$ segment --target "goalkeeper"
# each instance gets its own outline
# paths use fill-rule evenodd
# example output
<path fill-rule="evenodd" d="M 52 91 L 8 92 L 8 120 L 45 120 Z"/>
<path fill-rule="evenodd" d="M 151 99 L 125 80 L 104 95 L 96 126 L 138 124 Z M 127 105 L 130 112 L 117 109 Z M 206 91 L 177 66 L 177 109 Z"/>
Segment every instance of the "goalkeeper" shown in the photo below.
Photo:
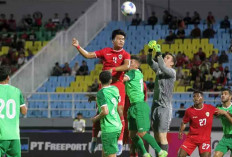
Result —
<path fill-rule="evenodd" d="M 155 138 L 162 150 L 166 150 L 168 153 L 168 148 L 167 133 L 169 130 L 169 128 L 172 116 L 172 96 L 174 85 L 174 83 L 176 79 L 176 72 L 173 67 L 175 66 L 176 60 L 175 55 L 168 53 L 162 56 L 161 49 L 160 45 L 155 43 L 157 42 L 153 40 L 148 43 L 149 50 L 149 54 L 147 56 L 147 62 L 156 74 L 153 101 L 151 112 L 151 122 L 154 133 Z M 155 59 L 153 61 L 152 56 L 152 51 L 156 51 Z"/>

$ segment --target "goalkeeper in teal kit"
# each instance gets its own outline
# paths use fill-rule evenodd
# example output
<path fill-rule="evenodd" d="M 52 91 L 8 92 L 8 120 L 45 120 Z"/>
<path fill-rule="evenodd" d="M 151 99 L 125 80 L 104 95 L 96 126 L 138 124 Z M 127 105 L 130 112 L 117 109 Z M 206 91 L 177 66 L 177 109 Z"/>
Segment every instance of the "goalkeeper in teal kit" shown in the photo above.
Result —
<path fill-rule="evenodd" d="M 10 72 L 9 68 L 4 66 L 0 66 L 0 157 L 4 156 L 11 157 L 21 157 L 21 146 L 20 142 L 19 125 L 19 120 L 20 112 L 25 115 L 27 112 L 27 108 L 25 104 L 24 103 L 24 99 L 20 90 L 17 88 L 8 84 L 10 77 L 9 79 Z"/>
<path fill-rule="evenodd" d="M 144 103 L 143 80 L 143 75 L 139 69 L 138 69 L 141 63 L 138 57 L 132 55 L 131 60 L 131 64 L 129 70 L 124 76 L 124 80 L 126 87 L 126 94 L 128 95 L 131 105 L 129 109 L 128 110 L 128 120 L 130 135 L 131 140 L 132 140 L 135 145 L 141 152 L 143 156 L 144 157 L 150 157 L 150 155 L 146 150 L 143 143 L 142 139 L 146 141 L 153 149 L 155 149 L 159 156 L 160 157 L 165 157 L 167 156 L 167 152 L 161 149 L 158 145 L 156 141 L 151 135 L 146 132 L 150 130 L 150 121 L 149 116 L 150 110 L 148 105 L 145 101 Z"/>

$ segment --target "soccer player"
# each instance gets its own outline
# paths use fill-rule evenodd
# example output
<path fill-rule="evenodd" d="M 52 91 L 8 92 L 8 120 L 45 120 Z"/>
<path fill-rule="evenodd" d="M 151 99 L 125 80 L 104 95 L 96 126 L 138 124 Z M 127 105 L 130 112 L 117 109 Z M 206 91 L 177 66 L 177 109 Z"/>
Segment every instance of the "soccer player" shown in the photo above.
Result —
<path fill-rule="evenodd" d="M 216 111 L 216 109 L 214 106 L 205 104 L 202 102 L 204 101 L 203 97 L 203 93 L 200 91 L 194 91 L 193 94 L 193 99 L 194 105 L 186 110 L 183 120 L 180 127 L 178 138 L 181 139 L 183 138 L 183 132 L 185 129 L 186 125 L 189 121 L 189 125 L 190 129 L 186 139 L 181 146 L 178 153 L 178 157 L 185 157 L 188 155 L 190 156 L 197 146 L 198 148 L 200 157 L 210 157 L 211 155 L 211 136 L 210 138 L 213 121 L 213 117 Z"/>
<path fill-rule="evenodd" d="M 141 152 L 143 156 L 144 157 L 150 157 L 150 155 L 146 150 L 143 143 L 142 139 L 146 141 L 153 149 L 157 151 L 159 157 L 165 157 L 167 156 L 167 152 L 161 149 L 154 138 L 149 134 L 146 132 L 150 130 L 150 121 L 149 117 L 150 109 L 148 105 L 144 100 L 144 92 L 143 79 L 143 75 L 139 69 L 138 69 L 141 63 L 138 57 L 132 55 L 131 60 L 131 64 L 129 70 L 124 76 L 124 80 L 126 87 L 126 94 L 128 95 L 131 105 L 129 109 L 128 110 L 128 124 L 130 137 L 132 141 Z"/>
<path fill-rule="evenodd" d="M 124 43 L 125 43 L 126 33 L 119 29 L 118 30 L 114 30 L 112 33 L 112 38 L 113 48 L 108 47 L 98 51 L 92 52 L 88 52 L 82 48 L 80 46 L 78 40 L 74 38 L 72 43 L 77 49 L 80 53 L 80 54 L 86 58 L 99 58 L 103 60 L 103 69 L 101 70 L 110 70 L 112 73 L 112 85 L 116 86 L 119 90 L 120 96 L 121 96 L 121 100 L 118 106 L 118 111 L 122 124 L 123 127 L 118 141 L 119 152 L 116 154 L 119 155 L 122 153 L 122 143 L 125 124 L 123 114 L 125 99 L 125 87 L 123 82 L 123 78 L 124 72 L 125 71 L 129 68 L 130 60 L 130 54 L 123 49 Z M 91 153 L 93 153 L 95 149 L 96 146 L 97 136 L 100 128 L 99 125 L 94 125 L 93 128 L 92 140 L 91 149 Z"/>
<path fill-rule="evenodd" d="M 25 115 L 27 112 L 27 108 L 24 102 L 24 99 L 22 94 L 20 90 L 19 89 L 8 84 L 9 82 L 10 77 L 9 79 L 10 72 L 9 68 L 4 66 L 0 66 L 0 119 L 0 155 L 1 157 L 5 155 L 8 156 L 17 157 L 21 157 L 21 148 L 19 130 L 19 120 L 20 112 Z"/>
<path fill-rule="evenodd" d="M 166 53 L 164 58 L 162 57 L 160 45 L 155 43 L 157 42 L 153 40 L 148 43 L 149 49 L 149 53 L 147 57 L 147 62 L 156 74 L 153 101 L 152 108 L 151 112 L 152 126 L 156 140 L 162 149 L 167 151 L 168 153 L 168 148 L 167 133 L 169 130 L 171 120 L 172 116 L 172 96 L 174 85 L 174 83 L 176 79 L 176 71 L 172 68 L 175 66 L 176 60 L 175 56 L 174 55 L 170 53 Z M 152 60 L 152 51 L 154 50 L 156 51 L 156 55 L 155 60 Z"/>
<path fill-rule="evenodd" d="M 103 147 L 103 157 L 116 157 L 116 153 L 118 150 L 117 141 L 119 137 L 121 132 L 122 126 L 119 115 L 117 111 L 118 104 L 120 101 L 120 97 L 118 88 L 110 85 L 112 81 L 112 77 L 111 72 L 107 71 L 103 71 L 102 73 L 101 71 L 99 78 L 102 84 L 102 89 L 97 92 L 97 102 L 99 114 L 96 116 L 92 118 L 92 122 L 95 123 L 100 120 L 102 134 L 101 138 Z"/>
<path fill-rule="evenodd" d="M 221 96 L 222 106 L 218 107 L 219 108 L 218 113 L 219 117 L 221 120 L 223 126 L 223 130 L 224 134 L 222 138 L 217 145 L 215 150 L 214 157 L 221 157 L 227 153 L 229 149 L 232 153 L 232 116 L 231 118 L 232 112 L 232 106 L 231 102 L 232 96 L 232 91 L 229 89 L 223 89 L 221 93 Z"/>

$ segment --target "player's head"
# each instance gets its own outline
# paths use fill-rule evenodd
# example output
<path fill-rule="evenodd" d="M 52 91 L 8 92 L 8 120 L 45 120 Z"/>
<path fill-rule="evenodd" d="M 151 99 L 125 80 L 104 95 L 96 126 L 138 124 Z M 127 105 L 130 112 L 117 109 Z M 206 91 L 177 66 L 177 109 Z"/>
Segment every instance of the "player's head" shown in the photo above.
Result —
<path fill-rule="evenodd" d="M 0 82 L 5 82 L 5 80 L 7 84 L 9 80 L 10 71 L 10 68 L 6 66 L 0 66 Z"/>
<path fill-rule="evenodd" d="M 140 67 L 141 63 L 141 61 L 139 57 L 134 55 L 132 56 L 131 57 L 131 61 L 129 70 L 130 69 L 138 69 Z"/>
<path fill-rule="evenodd" d="M 223 88 L 221 91 L 221 99 L 222 103 L 225 103 L 229 101 L 230 103 L 232 96 L 232 91 L 231 90 L 227 88 Z"/>
<path fill-rule="evenodd" d="M 102 85 L 107 85 L 111 84 L 112 80 L 112 75 L 110 71 L 102 71 L 99 76 L 99 80 L 101 81 Z"/>
<path fill-rule="evenodd" d="M 174 54 L 167 52 L 164 57 L 164 61 L 166 65 L 166 66 L 170 67 L 174 67 L 176 63 L 176 58 Z"/>
<path fill-rule="evenodd" d="M 82 117 L 82 113 L 78 113 L 77 115 L 77 119 L 81 119 Z"/>
<path fill-rule="evenodd" d="M 193 94 L 193 100 L 195 105 L 199 105 L 203 103 L 204 99 L 203 96 L 203 92 L 199 91 L 194 91 Z"/>
<path fill-rule="evenodd" d="M 112 32 L 112 42 L 115 49 L 119 49 L 123 48 L 125 42 L 126 34 L 123 30 L 119 29 L 115 30 Z"/>

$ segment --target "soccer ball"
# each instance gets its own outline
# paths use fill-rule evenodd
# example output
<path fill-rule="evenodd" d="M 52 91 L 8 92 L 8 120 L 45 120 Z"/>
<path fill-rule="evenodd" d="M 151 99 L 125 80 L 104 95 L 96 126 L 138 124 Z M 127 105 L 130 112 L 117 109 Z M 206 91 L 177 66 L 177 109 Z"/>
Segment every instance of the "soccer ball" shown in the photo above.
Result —
<path fill-rule="evenodd" d="M 123 3 L 121 7 L 121 10 L 122 14 L 126 15 L 124 16 L 129 16 L 135 14 L 136 10 L 136 6 L 134 5 L 135 4 L 129 1 L 127 1 Z"/>

